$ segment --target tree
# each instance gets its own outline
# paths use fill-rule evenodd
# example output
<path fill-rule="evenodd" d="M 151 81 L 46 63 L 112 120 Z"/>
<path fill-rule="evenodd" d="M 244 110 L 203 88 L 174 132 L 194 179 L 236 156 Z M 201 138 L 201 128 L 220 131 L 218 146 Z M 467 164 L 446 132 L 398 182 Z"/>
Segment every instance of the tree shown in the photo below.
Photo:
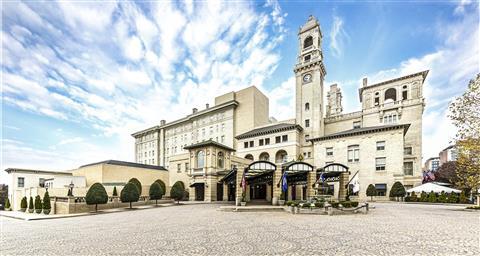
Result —
<path fill-rule="evenodd" d="M 128 182 L 129 183 L 133 183 L 137 188 L 139 192 L 139 195 L 143 194 L 142 193 L 142 186 L 139 180 L 135 178 L 131 178 Z"/>
<path fill-rule="evenodd" d="M 161 195 L 165 195 L 166 191 L 166 186 L 164 182 L 162 180 L 158 179 L 154 182 L 160 183 L 158 184 L 161 186 L 163 194 Z"/>
<path fill-rule="evenodd" d="M 149 195 L 151 200 L 155 200 L 157 206 L 157 200 L 161 199 L 164 193 L 160 184 L 156 182 L 154 182 L 150 187 L 149 191 Z"/>
<path fill-rule="evenodd" d="M 374 185 L 372 184 L 370 184 L 367 188 L 366 192 L 367 196 L 370 196 L 371 198 L 371 200 L 373 200 L 373 196 L 376 196 L 376 192 L 377 193 Z"/>
<path fill-rule="evenodd" d="M 179 201 L 184 197 L 185 193 L 185 189 L 182 182 L 177 181 L 171 188 L 170 197 L 177 201 L 177 204 L 179 204 Z"/>
<path fill-rule="evenodd" d="M 27 200 L 26 196 L 24 196 L 21 201 L 21 211 L 24 211 L 22 212 L 26 211 L 27 207 Z"/>
<path fill-rule="evenodd" d="M 469 202 L 468 201 L 465 191 L 462 191 L 460 194 L 459 199 L 459 203 L 465 204 Z"/>
<path fill-rule="evenodd" d="M 132 207 L 132 202 L 136 202 L 139 200 L 140 194 L 137 185 L 131 182 L 128 182 L 121 191 L 120 196 L 121 201 L 130 203 L 130 210 Z"/>
<path fill-rule="evenodd" d="M 443 203 L 447 203 L 447 196 L 445 192 L 443 190 L 438 198 L 438 202 Z"/>
<path fill-rule="evenodd" d="M 450 112 L 449 116 L 457 128 L 457 133 L 455 138 L 457 153 L 457 167 L 456 172 L 458 179 L 456 186 L 464 190 L 477 191 L 480 187 L 480 158 L 477 156 L 480 155 L 480 73 L 475 78 L 471 80 L 464 94 L 451 102 L 449 108 Z"/>
<path fill-rule="evenodd" d="M 390 191 L 390 197 L 404 197 L 406 193 L 404 186 L 399 182 L 398 181 L 394 183 Z"/>
<path fill-rule="evenodd" d="M 33 213 L 34 209 L 33 199 L 31 196 L 29 199 L 29 203 L 28 210 L 30 213 Z"/>
<path fill-rule="evenodd" d="M 38 194 L 35 198 L 35 212 L 38 213 L 38 214 L 42 212 L 42 203 L 41 199 L 39 195 Z"/>
<path fill-rule="evenodd" d="M 428 202 L 428 194 L 424 191 L 422 191 L 421 194 L 420 198 L 420 202 Z"/>
<path fill-rule="evenodd" d="M 43 210 L 45 214 L 51 213 L 50 212 L 51 208 L 51 204 L 49 194 L 47 190 L 44 195 L 43 206 Z"/>
<path fill-rule="evenodd" d="M 458 177 L 456 172 L 457 166 L 456 161 L 450 161 L 441 165 L 437 171 L 436 170 L 435 175 L 436 181 L 450 183 L 454 185 L 458 182 Z"/>
<path fill-rule="evenodd" d="M 97 212 L 98 206 L 98 204 L 106 204 L 108 201 L 108 195 L 104 187 L 101 183 L 94 183 L 88 190 L 85 198 L 87 205 L 91 205 L 95 204 L 95 212 Z"/>
<path fill-rule="evenodd" d="M 437 198 L 435 193 L 432 191 L 431 191 L 428 196 L 428 202 L 433 203 L 437 202 Z"/>
<path fill-rule="evenodd" d="M 5 201 L 5 208 L 4 206 L 5 210 L 9 210 L 11 206 L 9 200 L 8 196 Z"/>
<path fill-rule="evenodd" d="M 112 196 L 118 196 L 117 190 L 115 185 L 113 191 Z"/>

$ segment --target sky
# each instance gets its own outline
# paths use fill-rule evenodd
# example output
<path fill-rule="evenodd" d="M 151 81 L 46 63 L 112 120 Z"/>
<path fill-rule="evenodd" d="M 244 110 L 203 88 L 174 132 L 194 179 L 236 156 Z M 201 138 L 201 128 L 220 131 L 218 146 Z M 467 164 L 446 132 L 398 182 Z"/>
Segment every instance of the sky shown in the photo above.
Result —
<path fill-rule="evenodd" d="M 1 136 L 1 170 L 11 167 L 56 170 L 74 169 L 83 164 L 110 159 L 134 161 L 134 151 L 132 133 L 158 124 L 161 119 L 172 121 L 190 113 L 193 107 L 203 109 L 206 103 L 212 104 L 216 95 L 255 85 L 270 98 L 270 115 L 279 120 L 294 118 L 294 77 L 293 70 L 298 50 L 297 30 L 313 14 L 319 21 L 323 35 L 322 46 L 326 69 L 325 88 L 336 82 L 342 90 L 344 113 L 361 110 L 357 92 L 363 77 L 368 77 L 369 84 L 420 71 L 430 70 L 424 85 L 426 106 L 423 116 L 423 160 L 436 155 L 454 138 L 455 130 L 447 116 L 449 101 L 465 92 L 468 82 L 479 72 L 479 3 L 474 1 L 313 1 L 269 1 L 202 1 L 122 2 L 12 1 L 2 1 L 1 64 L 2 117 Z M 0 184 L 5 178 L 5 172 L 0 173 Z"/>

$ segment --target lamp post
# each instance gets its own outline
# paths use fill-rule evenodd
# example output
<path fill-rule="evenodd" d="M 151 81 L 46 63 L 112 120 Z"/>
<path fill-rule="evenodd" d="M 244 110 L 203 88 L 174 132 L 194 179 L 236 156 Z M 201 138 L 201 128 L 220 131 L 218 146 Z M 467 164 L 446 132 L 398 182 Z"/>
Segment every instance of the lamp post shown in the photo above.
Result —
<path fill-rule="evenodd" d="M 73 196 L 73 191 L 74 185 L 72 180 L 70 184 L 69 183 L 70 196 L 74 197 Z"/>

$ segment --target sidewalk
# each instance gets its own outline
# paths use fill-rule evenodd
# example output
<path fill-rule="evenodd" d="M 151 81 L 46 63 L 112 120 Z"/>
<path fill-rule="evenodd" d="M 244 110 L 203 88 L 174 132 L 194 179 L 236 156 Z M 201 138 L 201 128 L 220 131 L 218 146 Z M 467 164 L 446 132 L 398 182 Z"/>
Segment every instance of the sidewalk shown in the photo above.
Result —
<path fill-rule="evenodd" d="M 173 206 L 177 203 L 165 203 L 163 204 L 158 204 L 158 206 L 152 205 L 148 205 L 134 206 L 132 209 L 128 208 L 116 208 L 101 210 L 97 212 L 91 212 L 71 214 L 52 214 L 46 215 L 42 213 L 41 214 L 24 212 L 18 211 L 0 211 L 0 216 L 3 217 L 12 218 L 16 219 L 29 221 L 34 220 L 39 220 L 54 219 L 76 217 L 101 214 L 122 212 L 135 210 L 139 210 L 157 208 L 162 207 Z"/>

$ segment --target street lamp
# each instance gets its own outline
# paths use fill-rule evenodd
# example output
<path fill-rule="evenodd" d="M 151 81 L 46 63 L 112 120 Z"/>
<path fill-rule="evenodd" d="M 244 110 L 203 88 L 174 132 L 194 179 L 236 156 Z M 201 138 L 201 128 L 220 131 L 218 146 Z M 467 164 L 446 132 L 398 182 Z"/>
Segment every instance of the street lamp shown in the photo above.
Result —
<path fill-rule="evenodd" d="M 70 196 L 73 196 L 73 191 L 74 185 L 72 180 L 70 184 L 69 183 Z"/>

